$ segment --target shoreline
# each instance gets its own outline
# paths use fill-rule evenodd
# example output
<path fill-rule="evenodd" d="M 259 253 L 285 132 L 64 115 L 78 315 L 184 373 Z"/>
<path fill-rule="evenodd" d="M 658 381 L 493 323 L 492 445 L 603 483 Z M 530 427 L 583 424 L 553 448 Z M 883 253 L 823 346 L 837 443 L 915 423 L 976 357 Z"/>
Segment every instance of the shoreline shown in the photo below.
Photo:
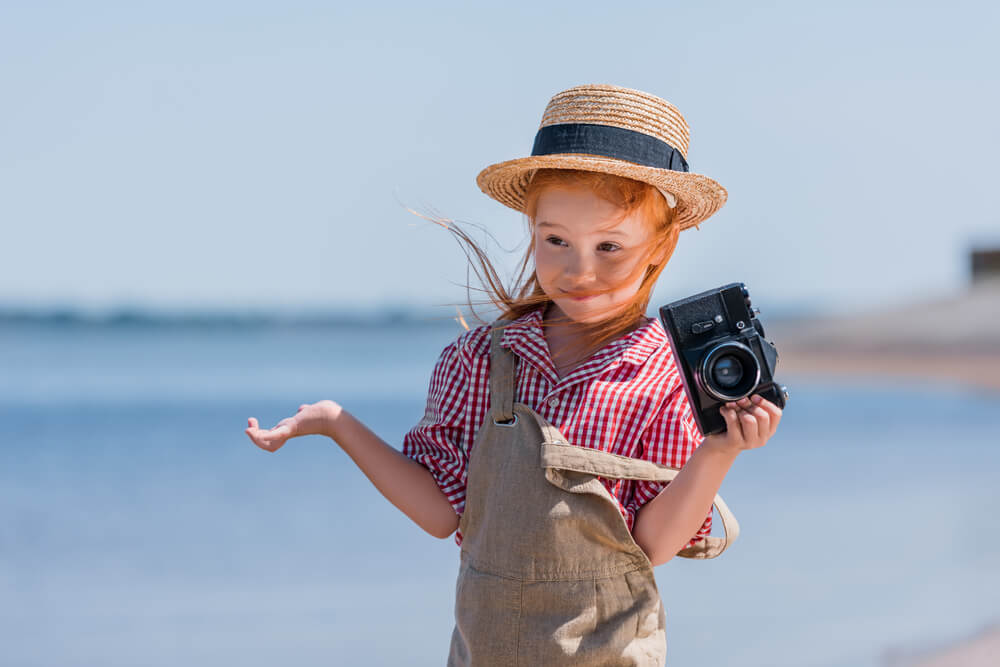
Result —
<path fill-rule="evenodd" d="M 877 376 L 900 380 L 915 379 L 955 382 L 977 389 L 1000 393 L 1000 353 L 930 349 L 918 354 L 869 351 L 841 348 L 826 348 L 821 352 L 788 346 L 780 348 L 776 376 L 781 379 L 782 373 L 843 378 L 850 376 Z"/>
<path fill-rule="evenodd" d="M 779 353 L 776 375 L 780 378 L 782 373 L 819 375 L 832 378 L 853 375 L 878 376 L 890 378 L 956 382 L 978 389 L 993 392 L 1000 391 L 1000 330 L 990 325 L 1000 319 L 1000 280 L 978 282 L 955 294 L 929 301 L 897 305 L 852 315 L 819 317 L 765 322 Z"/>
<path fill-rule="evenodd" d="M 1000 622 L 995 622 L 981 627 L 972 634 L 945 641 L 938 641 L 930 643 L 923 641 L 910 646 L 895 646 L 884 650 L 881 657 L 882 666 L 887 667 L 988 667 L 996 664 L 996 657 L 1000 652 Z"/>

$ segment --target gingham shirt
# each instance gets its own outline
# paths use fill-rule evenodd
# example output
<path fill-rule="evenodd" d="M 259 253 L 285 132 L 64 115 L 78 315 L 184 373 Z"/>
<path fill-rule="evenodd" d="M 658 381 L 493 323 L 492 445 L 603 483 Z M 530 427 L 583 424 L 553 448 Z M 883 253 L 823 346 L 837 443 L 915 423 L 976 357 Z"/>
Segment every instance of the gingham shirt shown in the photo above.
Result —
<path fill-rule="evenodd" d="M 520 318 L 502 334 L 501 345 L 519 356 L 515 400 L 526 404 L 559 429 L 571 444 L 680 468 L 704 439 L 695 423 L 667 337 L 660 321 L 655 319 L 606 345 L 562 379 L 558 378 L 542 329 L 542 308 Z M 485 325 L 466 331 L 442 351 L 432 374 L 424 418 L 404 436 L 403 453 L 428 468 L 459 516 L 464 511 L 468 456 L 477 432 L 489 412 L 490 325 Z M 664 487 L 662 482 L 601 479 L 616 500 L 631 531 L 637 511 Z M 711 510 L 689 546 L 700 540 L 711 531 Z M 456 542 L 461 544 L 461 534 L 456 532 Z"/>

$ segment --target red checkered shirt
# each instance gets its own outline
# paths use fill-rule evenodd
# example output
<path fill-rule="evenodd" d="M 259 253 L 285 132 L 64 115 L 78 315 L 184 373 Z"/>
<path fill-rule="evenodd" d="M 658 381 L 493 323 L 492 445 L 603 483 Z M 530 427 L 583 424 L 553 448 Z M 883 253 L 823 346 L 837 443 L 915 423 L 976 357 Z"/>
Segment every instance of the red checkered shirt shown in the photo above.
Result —
<path fill-rule="evenodd" d="M 515 400 L 526 404 L 559 429 L 569 443 L 678 468 L 683 466 L 703 438 L 694 420 L 665 330 L 656 318 L 604 346 L 562 379 L 557 376 L 542 329 L 542 308 L 521 317 L 503 333 L 501 345 L 519 356 Z M 477 431 L 486 418 L 489 409 L 490 325 L 484 325 L 465 332 L 443 350 L 432 373 L 424 418 L 404 436 L 403 453 L 428 468 L 459 516 L 464 511 L 468 458 Z M 630 531 L 639 508 L 658 494 L 665 483 L 644 481 L 600 479 L 619 505 Z M 688 544 L 693 545 L 711 531 L 711 509 L 700 529 Z M 462 544 L 460 531 L 455 542 Z"/>

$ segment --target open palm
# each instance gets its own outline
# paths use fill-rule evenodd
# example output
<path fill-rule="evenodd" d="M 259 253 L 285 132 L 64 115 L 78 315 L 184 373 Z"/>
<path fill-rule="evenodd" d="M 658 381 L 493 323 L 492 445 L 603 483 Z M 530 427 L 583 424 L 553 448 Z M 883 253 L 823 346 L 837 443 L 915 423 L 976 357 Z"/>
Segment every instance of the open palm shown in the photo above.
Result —
<path fill-rule="evenodd" d="M 339 405 L 329 400 L 323 400 L 316 403 L 300 405 L 296 414 L 281 420 L 272 429 L 261 429 L 256 418 L 252 417 L 248 418 L 248 425 L 245 432 L 252 441 L 260 448 L 272 452 L 281 448 L 287 440 L 293 437 L 316 434 L 328 434 L 331 417 L 341 409 Z"/>
<path fill-rule="evenodd" d="M 282 420 L 271 429 L 261 429 L 256 418 L 250 417 L 245 432 L 258 447 L 267 451 L 275 451 L 283 446 L 287 440 L 294 436 L 294 429 L 295 417 L 289 417 Z"/>

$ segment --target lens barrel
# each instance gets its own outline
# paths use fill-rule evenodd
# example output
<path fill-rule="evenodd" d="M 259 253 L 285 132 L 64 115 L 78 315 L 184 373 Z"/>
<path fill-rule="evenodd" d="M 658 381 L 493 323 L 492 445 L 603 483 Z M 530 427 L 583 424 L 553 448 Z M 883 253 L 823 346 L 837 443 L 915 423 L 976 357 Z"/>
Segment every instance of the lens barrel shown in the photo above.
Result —
<path fill-rule="evenodd" d="M 761 375 L 761 368 L 757 357 L 747 345 L 734 341 L 726 341 L 712 348 L 703 356 L 698 368 L 697 379 L 703 391 L 719 401 L 735 401 L 749 395 L 759 382 Z"/>

